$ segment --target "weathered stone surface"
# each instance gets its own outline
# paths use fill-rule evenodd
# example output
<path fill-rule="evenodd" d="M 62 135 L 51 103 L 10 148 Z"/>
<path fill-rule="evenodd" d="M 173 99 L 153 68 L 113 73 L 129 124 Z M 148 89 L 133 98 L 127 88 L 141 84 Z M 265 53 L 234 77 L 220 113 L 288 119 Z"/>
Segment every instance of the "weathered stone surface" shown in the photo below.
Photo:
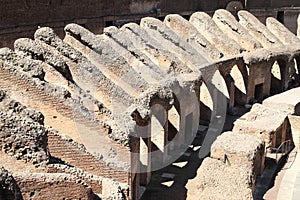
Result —
<path fill-rule="evenodd" d="M 2 115 L 0 127 L 4 134 L 0 137 L 4 152 L 33 163 L 46 163 L 48 158 L 46 146 L 40 143 L 49 131 L 48 146 L 56 158 L 52 157 L 51 161 L 75 166 L 90 173 L 105 177 L 88 183 L 103 186 L 103 198 L 114 199 L 124 198 L 139 191 L 139 177 L 134 179 L 135 171 L 131 174 L 130 169 L 140 169 L 140 136 L 152 136 L 147 140 L 146 153 L 157 149 L 164 150 L 164 155 L 159 151 L 159 159 L 149 159 L 144 163 L 149 170 L 155 162 L 162 163 L 167 158 L 168 150 L 164 148 L 174 131 L 178 137 L 178 146 L 184 143 L 197 132 L 199 123 L 199 100 L 212 98 L 210 114 L 218 118 L 220 125 L 224 119 L 228 99 L 233 107 L 240 97 L 236 94 L 239 88 L 235 88 L 237 82 L 245 83 L 245 94 L 248 102 L 262 99 L 270 94 L 271 76 L 271 68 L 276 59 L 281 61 L 280 66 L 285 72 L 282 77 L 283 84 L 289 83 L 289 70 L 293 60 L 298 56 L 298 49 L 289 47 L 295 38 L 286 41 L 283 45 L 273 32 L 249 14 L 241 12 L 241 22 L 237 22 L 228 12 L 219 9 L 212 19 L 207 13 L 194 13 L 189 22 L 178 15 L 168 15 L 164 22 L 150 17 L 143 18 L 140 25 L 130 23 L 121 28 L 111 27 L 104 30 L 104 34 L 97 35 L 76 24 L 67 25 L 65 29 L 66 36 L 63 41 L 51 28 L 38 28 L 33 39 L 20 39 L 15 42 L 15 50 L 0 49 L 0 84 L 15 98 L 20 98 L 22 104 L 42 111 L 45 115 L 46 122 L 67 133 L 67 137 L 43 126 L 43 118 L 35 112 L 30 112 L 14 101 L 8 101 L 4 93 L 0 91 L 0 100 L 4 106 L 0 110 Z M 225 134 L 217 140 L 212 152 L 213 162 L 209 158 L 202 169 L 199 187 L 202 191 L 203 199 L 250 199 L 255 185 L 255 176 L 260 173 L 263 160 L 263 139 L 271 148 L 287 138 L 283 131 L 290 128 L 287 119 L 290 108 L 276 110 L 266 106 L 254 105 L 250 113 L 237 120 L 234 131 L 245 134 Z M 53 168 L 53 174 L 20 174 L 19 178 L 22 188 L 42 189 L 48 196 L 50 189 L 56 189 L 75 198 L 84 198 L 92 192 L 85 184 L 80 184 L 82 179 L 87 180 L 91 179 L 90 175 L 64 166 Z M 236 64 L 243 78 L 232 78 L 230 72 Z M 170 110 L 173 106 L 178 116 L 175 123 L 178 127 L 173 128 Z M 76 194 L 63 189 L 68 186 L 74 186 L 80 191 Z M 202 82 L 212 91 L 207 91 L 205 95 L 200 88 Z M 202 147 L 209 152 L 211 143 L 205 141 Z M 44 197 L 42 193 L 33 193 L 34 196 Z M 273 30 L 281 34 L 287 30 Z M 220 134 L 212 127 L 215 136 Z M 211 177 L 215 169 L 216 177 Z M 156 130 L 160 133 L 155 139 Z M 43 153 L 37 155 L 36 149 Z M 122 188 L 118 182 L 125 183 Z M 132 156 L 132 151 L 138 154 Z M 220 107 L 225 108 L 219 112 Z M 143 128 L 143 133 L 138 132 Z"/>
<path fill-rule="evenodd" d="M 42 165 L 48 163 L 49 157 L 47 147 L 47 131 L 43 125 L 43 115 L 40 113 L 33 110 L 27 108 L 23 106 L 19 103 L 6 97 L 0 101 L 0 146 L 3 152 L 4 152 L 19 159 L 25 160 L 26 162 L 30 162 L 36 165 Z"/>
<path fill-rule="evenodd" d="M 198 31 L 201 34 L 213 45 L 219 50 L 227 57 L 237 55 L 243 51 L 244 49 L 236 42 L 225 35 L 223 33 L 209 15 L 203 12 L 195 12 L 190 18 L 190 22 Z"/>
<path fill-rule="evenodd" d="M 276 110 L 280 110 L 285 112 L 289 114 L 300 115 L 300 101 L 299 97 L 300 93 L 300 88 L 295 88 L 290 90 L 289 90 L 280 94 L 275 95 L 266 99 L 263 101 L 263 105 L 271 109 Z"/>
<path fill-rule="evenodd" d="M 62 198 L 69 199 L 97 199 L 95 194 L 93 193 L 91 188 L 82 180 L 72 175 L 64 173 L 33 173 L 29 174 L 25 173 L 20 173 L 14 176 L 17 182 L 21 190 L 20 190 L 24 199 L 37 198 L 45 199 L 49 198 L 56 199 Z"/>
<path fill-rule="evenodd" d="M 255 184 L 255 180 L 252 171 L 251 166 L 244 166 L 238 167 L 225 164 L 222 161 L 210 158 L 206 158 L 202 163 L 199 169 L 198 169 L 196 178 L 188 182 L 189 188 L 191 187 L 196 188 L 191 191 L 188 191 L 187 197 L 191 200 L 198 199 L 207 199 L 211 200 L 220 199 L 245 200 L 249 200 L 253 199 L 252 194 L 252 189 Z"/>
<path fill-rule="evenodd" d="M 264 141 L 261 139 L 255 136 L 244 134 L 237 134 L 233 132 L 225 132 L 216 139 L 211 148 L 211 157 L 225 162 L 226 163 L 228 162 L 229 165 L 239 165 L 237 166 L 246 165 L 255 165 L 258 163 L 252 163 L 259 154 L 264 154 Z"/>
<path fill-rule="evenodd" d="M 214 21 L 223 32 L 225 34 L 230 38 L 234 40 L 239 44 L 245 49 L 248 51 L 252 51 L 259 48 L 262 48 L 262 46 L 256 39 L 251 36 L 248 32 L 235 18 L 230 12 L 226 10 L 220 9 L 221 10 L 216 10 L 213 16 Z"/>
<path fill-rule="evenodd" d="M 19 72 L 28 75 L 29 77 L 38 78 L 41 80 L 43 80 L 45 74 L 41 67 L 40 67 L 38 62 L 32 62 L 28 59 L 22 56 L 17 56 L 15 52 L 14 53 L 11 49 L 5 48 L 1 48 L 0 51 L 0 60 L 3 64 L 1 65 L 5 68 L 9 68 L 11 72 L 17 71 L 15 73 Z"/>
<path fill-rule="evenodd" d="M 267 148 L 269 146 L 272 140 L 275 136 L 276 131 L 280 129 L 280 127 L 282 127 L 284 123 L 286 123 L 288 113 L 286 111 L 278 109 L 276 110 L 266 107 L 260 104 L 254 104 L 250 112 L 247 113 L 241 117 L 236 121 L 235 120 L 233 131 L 234 133 L 245 134 L 255 135 L 265 140 Z"/>
<path fill-rule="evenodd" d="M 290 47 L 292 48 L 296 48 L 300 46 L 300 39 L 294 34 L 289 31 L 284 25 L 279 22 L 274 18 L 273 17 L 269 17 L 266 21 L 266 26 L 281 42 L 285 45 L 294 44 Z"/>
<path fill-rule="evenodd" d="M 238 12 L 239 20 L 239 22 L 249 33 L 250 34 L 261 43 L 264 47 L 268 48 L 282 46 L 282 44 L 278 38 L 269 30 L 256 18 L 250 13 L 247 11 L 243 10 Z"/>
<path fill-rule="evenodd" d="M 181 16 L 176 14 L 171 14 L 173 15 L 167 15 L 165 18 L 164 23 L 171 29 L 175 32 L 183 37 L 186 37 L 188 42 L 202 54 L 208 54 L 211 59 L 216 60 L 217 60 L 224 56 L 223 54 L 202 35 L 200 34 L 194 26 L 182 17 Z"/>

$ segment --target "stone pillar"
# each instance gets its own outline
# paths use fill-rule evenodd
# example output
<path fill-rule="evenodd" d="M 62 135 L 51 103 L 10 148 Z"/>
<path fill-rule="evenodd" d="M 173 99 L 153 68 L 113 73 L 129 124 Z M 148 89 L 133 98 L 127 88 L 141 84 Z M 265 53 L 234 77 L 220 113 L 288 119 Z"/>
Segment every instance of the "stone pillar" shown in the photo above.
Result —
<path fill-rule="evenodd" d="M 262 66 L 263 68 L 262 70 L 264 71 L 264 75 L 263 90 L 262 98 L 264 98 L 270 96 L 271 84 L 271 77 L 272 77 L 271 73 L 271 69 L 273 65 L 274 61 L 270 61 L 264 64 L 267 66 Z"/>
<path fill-rule="evenodd" d="M 238 63 L 237 65 L 242 75 L 244 82 L 245 87 L 246 85 L 246 91 L 247 89 L 249 75 L 247 70 L 248 66 L 244 63 Z"/>
<path fill-rule="evenodd" d="M 249 103 L 250 101 L 250 100 L 254 99 L 255 89 L 254 77 L 254 73 L 253 71 L 255 70 L 255 66 L 254 68 L 252 64 L 250 65 L 248 65 L 249 71 L 249 75 L 247 87 L 247 91 L 246 96 L 247 94 L 246 103 Z"/>
<path fill-rule="evenodd" d="M 230 109 L 234 107 L 235 103 L 235 84 L 234 79 L 229 75 L 231 74 L 226 74 L 224 77 L 224 79 L 226 83 L 227 88 L 229 92 L 229 108 L 227 109 Z"/>
<path fill-rule="evenodd" d="M 147 185 L 149 184 L 151 177 L 151 137 L 150 138 L 151 132 L 151 128 L 148 124 L 148 126 L 140 127 L 140 130 L 138 131 L 141 131 L 145 132 L 145 136 L 149 136 L 140 139 L 140 161 L 142 165 L 141 168 L 141 172 L 145 178 L 141 181 L 141 184 L 146 186 Z"/>
<path fill-rule="evenodd" d="M 151 108 L 151 113 L 152 111 L 151 118 L 151 141 L 154 146 L 152 146 L 152 150 L 157 152 L 153 154 L 152 161 L 157 166 L 159 166 L 163 164 L 165 160 L 167 154 L 165 146 L 167 144 L 168 132 L 167 133 L 168 125 L 168 115 L 166 110 L 162 105 L 158 104 L 154 104 Z"/>
<path fill-rule="evenodd" d="M 278 60 L 279 68 L 280 66 L 281 82 L 281 91 L 285 91 L 288 87 L 288 84 L 290 80 L 289 79 L 289 69 L 293 67 L 294 66 L 294 62 L 292 61 L 288 62 L 290 61 L 284 60 Z"/>

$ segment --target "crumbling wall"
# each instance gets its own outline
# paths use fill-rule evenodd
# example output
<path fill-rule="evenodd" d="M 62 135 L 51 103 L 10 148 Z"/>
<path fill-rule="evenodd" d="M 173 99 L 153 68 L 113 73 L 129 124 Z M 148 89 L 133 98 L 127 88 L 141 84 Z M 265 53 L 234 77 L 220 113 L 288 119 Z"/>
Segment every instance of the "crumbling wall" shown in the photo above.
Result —
<path fill-rule="evenodd" d="M 59 173 L 33 173 L 29 174 L 23 173 L 19 174 L 15 176 L 16 181 L 21 190 L 22 195 L 24 199 L 81 199 L 90 200 L 96 198 L 96 197 L 93 193 L 91 188 L 87 186 L 87 184 L 81 180 L 76 177 L 69 174 Z"/>
<path fill-rule="evenodd" d="M 49 158 L 48 154 L 47 145 L 47 131 L 43 125 L 43 115 L 39 112 L 29 109 L 25 107 L 19 103 L 5 96 L 6 95 L 4 91 L 0 91 L 0 147 L 2 151 L 10 155 L 23 160 L 27 162 L 30 162 L 36 165 L 40 165 L 48 163 Z"/>

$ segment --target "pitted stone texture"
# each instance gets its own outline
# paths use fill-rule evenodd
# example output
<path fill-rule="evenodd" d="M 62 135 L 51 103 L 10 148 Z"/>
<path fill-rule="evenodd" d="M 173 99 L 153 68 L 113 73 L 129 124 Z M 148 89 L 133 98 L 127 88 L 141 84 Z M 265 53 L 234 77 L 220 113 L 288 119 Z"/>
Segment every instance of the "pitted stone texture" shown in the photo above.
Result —
<path fill-rule="evenodd" d="M 167 74 L 164 69 L 161 68 L 158 64 L 151 60 L 151 54 L 146 54 L 151 48 L 152 42 L 149 41 L 148 38 L 143 37 L 139 37 L 134 31 L 135 28 L 141 28 L 137 24 L 133 23 L 128 23 L 130 24 L 126 24 L 119 29 L 115 27 L 108 27 L 104 29 L 104 33 L 109 37 L 116 41 L 120 46 L 122 48 L 118 48 L 118 52 L 124 55 L 124 56 L 137 71 L 143 70 L 143 72 L 139 74 L 144 77 L 144 79 L 149 81 L 149 83 L 153 84 L 153 82 L 158 81 L 163 79 Z M 116 46 L 114 46 L 117 50 Z M 167 51 L 164 52 L 167 53 Z"/>
<path fill-rule="evenodd" d="M 2 67 L 12 73 L 16 75 L 21 76 L 24 80 L 28 80 L 32 81 L 35 86 L 41 90 L 53 95 L 53 96 L 66 100 L 69 96 L 70 98 L 70 93 L 64 88 L 56 85 L 52 85 L 44 81 L 45 72 L 43 70 L 41 66 L 40 67 L 41 62 L 37 62 L 23 55 L 18 54 L 7 48 L 3 48 L 1 49 L 0 50 L 0 67 Z"/>
<path fill-rule="evenodd" d="M 226 10 L 221 9 L 214 12 L 213 19 L 214 21 L 223 32 L 230 38 L 234 40 L 239 44 L 240 44 L 242 48 L 246 49 L 248 51 L 252 51 L 259 48 L 262 48 L 262 46 L 256 39 L 251 36 L 248 32 L 235 18 L 230 12 Z"/>
<path fill-rule="evenodd" d="M 33 62 L 23 56 L 19 56 L 14 52 L 10 49 L 6 48 L 2 48 L 1 50 L 0 48 L 0 63 L 1 61 L 3 67 L 8 69 L 12 72 L 25 74 L 30 77 L 35 78 L 42 80 L 44 79 L 45 74 L 41 67 L 40 67 L 38 62 Z"/>
<path fill-rule="evenodd" d="M 244 10 L 238 12 L 239 20 L 239 22 L 249 33 L 263 45 L 263 47 L 268 48 L 282 46 L 282 44 L 278 38 L 269 30 L 267 29 L 265 25 L 264 25 L 254 16 L 250 13 Z"/>
<path fill-rule="evenodd" d="M 124 82 L 124 84 L 118 84 L 120 77 L 115 76 L 114 73 L 107 69 L 101 59 L 102 49 L 104 54 L 108 54 L 109 52 L 99 47 L 100 43 L 105 42 L 97 36 L 90 32 L 86 29 L 75 24 L 70 24 L 65 27 L 66 33 L 73 38 L 69 38 L 70 42 L 68 43 L 74 42 L 73 46 L 83 53 L 87 59 L 82 60 L 80 67 L 86 69 L 78 69 L 82 71 L 81 74 L 86 74 L 87 80 L 82 80 L 83 78 L 78 74 L 78 78 L 77 83 L 83 88 L 87 90 L 89 87 L 94 86 L 95 96 L 98 91 L 103 94 L 99 95 L 100 100 L 108 109 L 112 110 L 112 101 L 119 102 L 122 98 L 122 103 L 125 107 L 129 106 L 133 103 L 134 99 L 133 94 L 134 96 L 135 91 L 130 85 Z M 86 85 L 85 82 L 89 82 L 89 85 Z M 113 55 L 117 56 L 116 53 Z M 98 88 L 97 90 L 96 85 Z M 89 47 L 89 49 L 86 48 Z"/>
<path fill-rule="evenodd" d="M 210 158 L 206 158 L 202 163 L 199 169 L 198 169 L 196 178 L 190 180 L 187 184 L 187 188 L 195 188 L 191 190 L 188 190 L 187 199 L 191 200 L 198 199 L 204 199 L 213 200 L 217 199 L 246 200 L 252 200 L 252 189 L 255 183 L 255 180 L 252 171 L 251 166 L 244 166 L 238 167 L 225 164 L 222 161 Z"/>
<path fill-rule="evenodd" d="M 21 200 L 23 199 L 18 186 L 12 175 L 5 169 L 2 167 L 0 167 L 0 199 L 4 199 L 2 200 L 8 199 Z"/>
<path fill-rule="evenodd" d="M 177 34 L 187 39 L 188 43 L 196 49 L 201 54 L 206 55 L 206 57 L 210 57 L 213 60 L 217 60 L 224 56 L 223 55 L 223 54 L 210 43 L 204 36 L 200 34 L 197 30 L 190 22 L 186 20 L 181 16 L 177 14 L 170 14 L 165 17 L 164 23 Z"/>
<path fill-rule="evenodd" d="M 80 26 L 72 25 L 74 26 L 67 29 L 69 34 L 71 34 L 75 39 L 77 33 L 77 38 L 81 39 L 77 40 L 84 44 L 89 44 L 92 51 L 91 53 L 81 51 L 87 58 L 94 61 L 94 63 L 102 72 L 104 74 L 114 82 L 120 86 L 125 91 L 129 94 L 133 96 L 137 95 L 146 90 L 147 86 L 147 82 L 138 74 L 126 60 L 121 53 L 116 51 L 114 46 L 120 46 L 108 37 L 104 35 L 97 36 Z M 129 82 L 125 81 L 127 80 L 132 80 Z"/>
<path fill-rule="evenodd" d="M 0 146 L 3 152 L 4 152 L 19 159 L 25 160 L 26 162 L 30 162 L 36 165 L 44 165 L 48 163 L 49 157 L 47 147 L 47 131 L 43 125 L 43 115 L 40 113 L 27 108 L 23 106 L 19 103 L 7 97 L 0 102 Z"/>
<path fill-rule="evenodd" d="M 245 50 L 236 42 L 225 35 L 224 34 L 219 28 L 209 15 L 203 12 L 197 12 L 191 15 L 190 20 L 189 20 L 198 31 L 201 34 L 213 45 L 219 50 L 227 57 L 234 56 L 240 54 L 240 53 Z"/>
<path fill-rule="evenodd" d="M 245 165 L 258 164 L 253 162 L 258 155 L 259 154 L 264 154 L 264 141 L 256 136 L 244 134 L 238 134 L 231 132 L 225 132 L 216 139 L 211 148 L 211 157 L 217 159 L 222 160 L 227 163 L 231 165 L 239 165 L 237 166 Z"/>
<path fill-rule="evenodd" d="M 72 76 L 69 69 L 67 65 L 63 60 L 51 55 L 46 49 L 33 40 L 32 40 L 28 38 L 22 38 L 15 41 L 14 46 L 16 50 L 16 52 L 22 52 L 27 55 L 34 59 L 46 62 L 47 63 L 52 66 L 63 75 L 66 79 L 71 80 L 72 80 Z M 35 62 L 37 61 L 33 61 L 31 62 Z"/>

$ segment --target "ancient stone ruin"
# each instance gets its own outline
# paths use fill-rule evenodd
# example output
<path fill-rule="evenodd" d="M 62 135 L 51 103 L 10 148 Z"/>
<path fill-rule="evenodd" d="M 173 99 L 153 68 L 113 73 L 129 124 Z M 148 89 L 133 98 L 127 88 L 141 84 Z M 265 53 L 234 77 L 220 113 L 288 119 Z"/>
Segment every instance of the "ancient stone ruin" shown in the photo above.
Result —
<path fill-rule="evenodd" d="M 267 18 L 266 26 L 250 13 L 244 10 L 238 12 L 238 19 L 229 12 L 221 9 L 216 11 L 212 17 L 205 12 L 195 12 L 188 20 L 177 14 L 167 15 L 163 21 L 149 17 L 142 18 L 140 24 L 128 23 L 119 28 L 113 26 L 105 28 L 102 35 L 98 35 L 77 24 L 69 24 L 64 28 L 66 37 L 60 38 L 51 28 L 43 27 L 36 30 L 34 39 L 22 38 L 15 40 L 13 49 L 7 48 L 0 49 L 0 167 L 0 193 L 19 199 L 100 199 L 139 199 L 143 191 L 150 183 L 153 172 L 170 164 L 182 155 L 199 133 L 199 125 L 209 125 L 199 152 L 199 159 L 204 159 L 193 184 L 198 188 L 187 192 L 187 199 L 235 199 L 253 199 L 257 186 L 256 179 L 263 174 L 266 158 L 287 141 L 291 141 L 291 147 L 296 145 L 289 116 L 299 117 L 299 89 L 290 89 L 300 84 L 300 39 L 274 18 Z M 237 119 L 232 130 L 221 135 L 227 114 L 237 115 L 240 107 L 252 108 L 249 112 Z M 232 192 L 237 195 L 233 198 L 229 197 Z"/>

